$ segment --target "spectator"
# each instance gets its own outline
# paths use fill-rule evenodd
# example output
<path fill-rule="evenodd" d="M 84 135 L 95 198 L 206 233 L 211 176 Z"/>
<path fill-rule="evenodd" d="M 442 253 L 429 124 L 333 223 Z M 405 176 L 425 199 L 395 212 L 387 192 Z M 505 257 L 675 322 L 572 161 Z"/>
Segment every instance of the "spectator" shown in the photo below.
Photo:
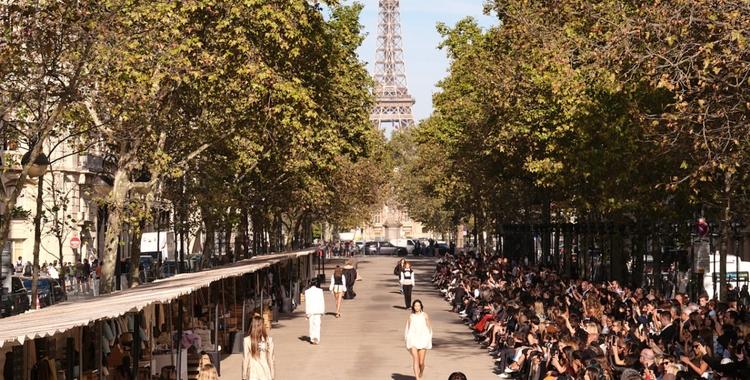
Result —
<path fill-rule="evenodd" d="M 467 380 L 467 378 L 465 374 L 461 372 L 454 372 L 450 374 L 448 380 Z"/>
<path fill-rule="evenodd" d="M 657 380 L 713 378 L 743 378 L 748 372 L 750 341 L 750 311 L 742 300 L 746 291 L 738 292 L 728 303 L 720 303 L 704 295 L 692 300 L 684 293 L 660 293 L 654 288 L 629 287 L 617 282 L 593 282 L 561 277 L 557 269 L 510 261 L 505 258 L 460 251 L 456 255 L 449 253 L 438 261 L 433 281 L 462 320 L 472 329 L 475 338 L 495 360 L 497 375 L 503 378 L 544 379 L 642 379 Z"/>

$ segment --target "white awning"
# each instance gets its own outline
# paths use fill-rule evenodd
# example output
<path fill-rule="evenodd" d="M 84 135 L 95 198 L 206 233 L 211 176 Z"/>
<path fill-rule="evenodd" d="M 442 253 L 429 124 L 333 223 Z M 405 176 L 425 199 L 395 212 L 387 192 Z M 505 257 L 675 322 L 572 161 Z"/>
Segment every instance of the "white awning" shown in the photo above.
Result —
<path fill-rule="evenodd" d="M 216 281 L 251 273 L 281 262 L 312 254 L 313 249 L 289 253 L 260 256 L 218 268 L 200 272 L 179 274 L 167 279 L 160 280 L 123 291 L 86 300 L 62 303 L 54 306 L 6 318 L 0 320 L 0 347 L 9 344 L 23 344 L 24 340 L 51 336 L 64 332 L 76 327 L 89 325 L 91 322 L 119 317 L 129 312 L 139 311 L 152 304 L 159 303 L 166 303 L 205 287 Z"/>

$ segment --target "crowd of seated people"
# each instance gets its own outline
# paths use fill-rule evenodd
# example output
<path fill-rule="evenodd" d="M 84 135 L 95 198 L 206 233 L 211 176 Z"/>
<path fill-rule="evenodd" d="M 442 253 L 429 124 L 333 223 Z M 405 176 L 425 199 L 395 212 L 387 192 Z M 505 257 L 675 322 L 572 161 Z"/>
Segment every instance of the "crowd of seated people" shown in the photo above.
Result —
<path fill-rule="evenodd" d="M 747 307 L 748 294 L 745 287 L 741 293 L 730 293 L 727 302 L 711 301 L 705 294 L 693 300 L 685 294 L 677 294 L 671 299 L 662 298 L 651 289 L 624 286 L 616 281 L 598 283 L 564 278 L 553 269 L 519 264 L 497 256 L 484 258 L 479 255 L 459 253 L 446 256 L 438 262 L 434 282 L 459 315 L 471 329 L 475 338 L 495 361 L 495 371 L 498 377 L 535 380 L 550 379 L 636 379 L 659 380 L 686 379 L 750 379 L 750 314 Z"/>

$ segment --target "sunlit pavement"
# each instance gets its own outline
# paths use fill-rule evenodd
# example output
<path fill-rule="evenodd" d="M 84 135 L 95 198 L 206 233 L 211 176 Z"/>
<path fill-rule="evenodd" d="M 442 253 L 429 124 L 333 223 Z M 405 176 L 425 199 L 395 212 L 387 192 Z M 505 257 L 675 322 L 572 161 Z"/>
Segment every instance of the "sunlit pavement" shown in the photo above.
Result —
<path fill-rule="evenodd" d="M 343 301 L 341 319 L 334 318 L 335 305 L 333 297 L 326 289 L 326 310 L 331 314 L 324 316 L 322 324 L 321 345 L 314 346 L 303 340 L 307 334 L 307 321 L 304 316 L 304 305 L 300 306 L 291 316 L 283 317 L 274 326 L 271 332 L 276 348 L 276 380 L 301 379 L 385 379 L 400 380 L 413 379 L 410 357 L 405 348 L 404 329 L 408 313 L 403 307 L 403 303 L 393 271 L 398 259 L 394 257 L 369 256 L 357 258 L 361 280 L 355 285 L 356 299 Z M 433 322 L 433 349 L 427 353 L 425 380 L 437 379 L 444 380 L 452 371 L 462 371 L 472 380 L 495 378 L 492 372 L 492 360 L 473 340 L 469 330 L 454 313 L 449 312 L 449 306 L 430 282 L 434 269 L 434 258 L 412 259 L 417 277 L 413 299 L 421 299 Z M 221 362 L 222 379 L 241 379 L 241 355 L 231 355 Z M 326 274 L 329 278 L 333 268 L 326 267 Z"/>

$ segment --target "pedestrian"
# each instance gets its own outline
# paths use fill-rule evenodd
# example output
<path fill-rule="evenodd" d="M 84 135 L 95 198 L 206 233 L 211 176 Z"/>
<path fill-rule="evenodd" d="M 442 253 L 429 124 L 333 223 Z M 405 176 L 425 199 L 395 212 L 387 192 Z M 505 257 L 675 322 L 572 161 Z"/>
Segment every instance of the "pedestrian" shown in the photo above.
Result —
<path fill-rule="evenodd" d="M 411 268 L 411 263 L 405 260 L 404 266 L 400 274 L 400 281 L 404 298 L 405 309 L 409 309 L 411 306 L 411 301 L 412 291 L 415 284 L 415 277 L 414 273 Z"/>
<path fill-rule="evenodd" d="M 67 283 L 67 288 L 69 292 L 73 292 L 75 288 L 75 268 L 72 264 L 71 262 L 68 262 L 66 266 L 66 276 L 68 284 Z"/>
<path fill-rule="evenodd" d="M 344 299 L 353 299 L 356 297 L 356 293 L 354 291 L 354 286 L 358 276 L 357 271 L 353 264 L 352 260 L 348 260 L 345 265 L 343 270 L 343 274 L 346 279 L 346 291 L 344 295 Z"/>
<path fill-rule="evenodd" d="M 336 305 L 336 318 L 340 318 L 340 312 L 341 304 L 343 296 L 347 289 L 346 286 L 346 277 L 344 276 L 342 268 L 337 265 L 331 278 L 329 289 L 333 294 L 335 299 Z"/>
<path fill-rule="evenodd" d="M 130 272 L 130 261 L 126 259 L 122 259 L 119 263 L 120 277 L 120 290 L 124 290 L 128 289 L 129 285 L 128 280 L 128 276 Z"/>
<path fill-rule="evenodd" d="M 201 357 L 198 367 L 199 371 L 198 375 L 197 380 L 219 380 L 219 376 L 217 371 L 215 367 L 212 363 L 209 355 L 204 353 Z"/>
<path fill-rule="evenodd" d="M 87 294 L 89 292 L 90 286 L 89 282 L 91 274 L 91 266 L 87 258 L 83 260 L 82 270 L 82 274 L 81 274 L 84 290 Z"/>
<path fill-rule="evenodd" d="M 53 264 L 53 265 L 47 267 L 48 276 L 54 279 L 59 280 L 60 276 L 60 272 L 59 274 L 57 267 L 56 269 L 56 265 Z"/>
<path fill-rule="evenodd" d="M 304 292 L 305 300 L 305 309 L 306 317 L 309 322 L 309 334 L 310 342 L 315 345 L 319 344 L 320 340 L 321 319 L 325 312 L 325 304 L 323 291 L 318 285 L 317 279 L 312 281 L 312 282 L 310 287 Z"/>
<path fill-rule="evenodd" d="M 399 289 L 401 294 L 403 294 L 403 288 L 400 281 L 400 276 L 403 269 L 405 262 L 406 264 L 406 260 L 405 258 L 401 258 L 398 262 L 394 269 L 393 273 L 396 277 L 399 283 Z"/>
<path fill-rule="evenodd" d="M 425 366 L 426 351 L 432 348 L 432 329 L 428 314 L 424 310 L 421 300 L 415 300 L 411 306 L 411 313 L 406 323 L 405 334 L 406 347 L 409 351 L 412 358 L 413 368 L 416 380 L 421 380 L 423 377 Z"/>
<path fill-rule="evenodd" d="M 264 322 L 262 316 L 255 314 L 252 319 L 250 330 L 243 342 L 243 353 L 242 380 L 274 380 L 274 348 L 273 339 L 266 333 Z"/>
<path fill-rule="evenodd" d="M 100 281 L 102 268 L 97 258 L 93 262 L 93 269 L 92 274 L 93 278 L 92 283 L 93 281 L 93 292 L 95 297 L 99 295 L 100 289 Z"/>
<path fill-rule="evenodd" d="M 19 256 L 15 264 L 15 271 L 16 275 L 19 275 L 23 273 L 24 267 L 23 258 L 20 256 Z"/>

